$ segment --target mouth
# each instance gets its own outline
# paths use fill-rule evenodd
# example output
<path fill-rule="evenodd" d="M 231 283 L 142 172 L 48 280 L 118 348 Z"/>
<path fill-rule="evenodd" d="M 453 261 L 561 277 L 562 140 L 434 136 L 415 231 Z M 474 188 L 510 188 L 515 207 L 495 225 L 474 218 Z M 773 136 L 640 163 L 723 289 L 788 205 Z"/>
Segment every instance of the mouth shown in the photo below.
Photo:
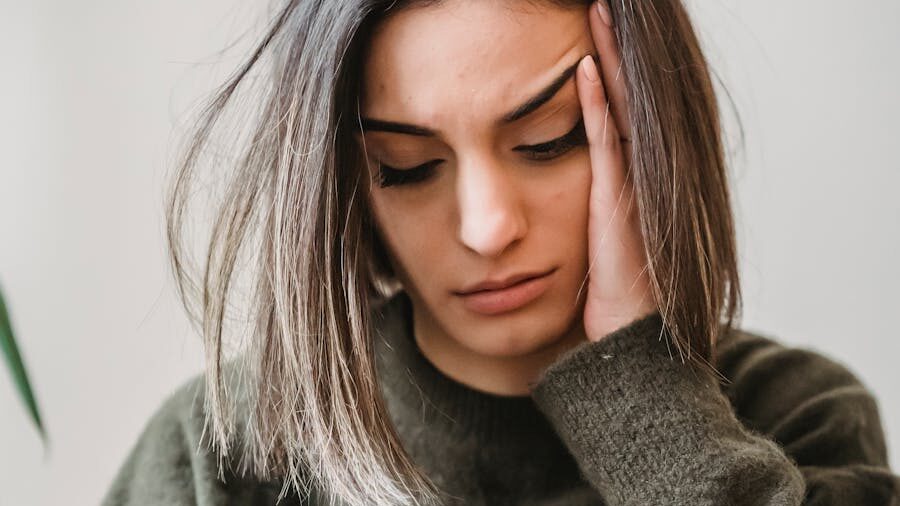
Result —
<path fill-rule="evenodd" d="M 497 290 L 507 288 L 524 281 L 542 276 L 548 274 L 554 270 L 540 272 L 536 271 L 515 274 L 502 279 L 495 279 L 484 281 L 460 291 L 454 292 L 458 295 L 466 295 L 478 292 L 493 290 Z"/>
<path fill-rule="evenodd" d="M 483 288 L 487 283 L 475 287 L 479 289 L 456 293 L 462 300 L 465 307 L 471 311 L 485 315 L 494 315 L 508 312 L 523 307 L 541 296 L 550 286 L 556 267 L 550 271 L 535 275 L 520 276 L 519 279 L 512 278 L 504 283 L 500 283 L 498 288 Z"/>

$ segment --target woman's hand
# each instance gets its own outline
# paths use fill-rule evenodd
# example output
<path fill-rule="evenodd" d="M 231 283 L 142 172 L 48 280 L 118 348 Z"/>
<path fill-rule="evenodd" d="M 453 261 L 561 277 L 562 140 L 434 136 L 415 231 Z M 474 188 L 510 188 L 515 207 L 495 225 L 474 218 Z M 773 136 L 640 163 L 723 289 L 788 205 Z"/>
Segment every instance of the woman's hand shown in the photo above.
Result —
<path fill-rule="evenodd" d="M 592 170 L 592 181 L 589 205 L 588 236 L 589 263 L 584 325 L 588 340 L 597 341 L 623 326 L 658 309 L 649 285 L 644 251 L 628 168 L 630 164 L 630 126 L 626 98 L 624 76 L 619 72 L 620 60 L 612 27 L 604 19 L 611 19 L 609 15 L 600 16 L 596 2 L 590 7 L 588 16 L 595 46 L 599 53 L 600 67 L 599 72 L 591 56 L 584 56 L 577 74 L 576 81 L 589 147 Z M 603 0 L 599 0 L 601 9 L 608 9 Z"/>

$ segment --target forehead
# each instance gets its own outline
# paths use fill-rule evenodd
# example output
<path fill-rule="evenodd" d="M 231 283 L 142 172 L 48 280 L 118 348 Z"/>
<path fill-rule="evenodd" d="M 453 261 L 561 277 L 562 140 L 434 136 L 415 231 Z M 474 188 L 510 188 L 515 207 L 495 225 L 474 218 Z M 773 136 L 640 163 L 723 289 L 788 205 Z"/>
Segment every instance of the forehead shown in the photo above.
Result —
<path fill-rule="evenodd" d="M 366 116 L 414 118 L 427 125 L 446 124 L 460 119 L 460 107 L 476 112 L 480 118 L 496 119 L 545 86 L 581 56 L 593 50 L 586 5 L 570 8 L 505 0 L 472 1 L 468 0 L 450 0 L 434 6 L 411 8 L 394 13 L 379 24 L 373 32 L 364 61 L 361 106 Z"/>

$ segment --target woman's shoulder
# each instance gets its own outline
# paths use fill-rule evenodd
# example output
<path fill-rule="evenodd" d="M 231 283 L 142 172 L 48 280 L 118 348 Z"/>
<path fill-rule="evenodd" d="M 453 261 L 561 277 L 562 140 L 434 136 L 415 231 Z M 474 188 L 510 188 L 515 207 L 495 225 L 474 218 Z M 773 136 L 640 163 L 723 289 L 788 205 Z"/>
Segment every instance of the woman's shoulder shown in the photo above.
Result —
<path fill-rule="evenodd" d="M 781 380 L 792 379 L 799 388 L 814 388 L 826 385 L 860 385 L 861 381 L 853 371 L 842 361 L 823 352 L 807 347 L 801 347 L 788 344 L 780 338 L 770 333 L 744 328 L 734 328 L 718 341 L 716 348 L 716 367 L 721 372 L 727 372 L 726 376 L 732 381 L 748 379 L 747 375 L 754 375 L 754 379 L 769 377 Z"/>
<path fill-rule="evenodd" d="M 203 420 L 203 405 L 206 394 L 206 376 L 204 371 L 195 373 L 176 385 L 174 389 L 170 390 L 156 406 L 147 422 L 145 428 L 152 429 L 159 427 L 167 427 L 177 426 L 190 427 Z"/>
<path fill-rule="evenodd" d="M 833 456 L 842 460 L 858 458 L 867 462 L 887 462 L 886 446 L 877 401 L 874 395 L 848 365 L 836 358 L 811 348 L 788 345 L 774 335 L 755 330 L 734 328 L 717 343 L 714 366 L 723 375 L 722 391 L 729 399 L 739 420 L 753 430 L 769 435 L 782 444 L 798 460 L 827 450 L 825 445 L 836 444 L 841 440 L 854 443 L 842 446 L 860 454 Z M 822 461 L 822 455 L 817 455 L 813 460 Z"/>
<path fill-rule="evenodd" d="M 204 427 L 207 422 L 206 413 L 207 407 L 206 402 L 208 377 L 206 371 L 198 371 L 174 387 L 158 404 L 145 424 L 144 432 L 175 431 L 181 432 L 190 437 L 182 437 L 181 443 L 189 442 L 203 443 L 206 447 L 209 442 L 209 435 L 205 434 Z M 236 365 L 232 360 L 222 364 L 222 379 L 224 386 L 229 392 L 229 397 L 240 391 Z M 160 442 L 164 442 L 167 438 L 158 438 Z"/>
<path fill-rule="evenodd" d="M 207 380 L 205 372 L 198 372 L 180 383 L 158 404 L 125 457 L 103 499 L 103 506 L 119 506 L 145 504 L 225 504 L 262 504 L 278 491 L 269 484 L 242 477 L 234 472 L 233 459 L 220 459 L 211 444 L 210 430 L 207 426 L 205 401 Z M 226 388 L 239 392 L 238 376 L 235 362 L 229 362 L 222 367 Z"/>

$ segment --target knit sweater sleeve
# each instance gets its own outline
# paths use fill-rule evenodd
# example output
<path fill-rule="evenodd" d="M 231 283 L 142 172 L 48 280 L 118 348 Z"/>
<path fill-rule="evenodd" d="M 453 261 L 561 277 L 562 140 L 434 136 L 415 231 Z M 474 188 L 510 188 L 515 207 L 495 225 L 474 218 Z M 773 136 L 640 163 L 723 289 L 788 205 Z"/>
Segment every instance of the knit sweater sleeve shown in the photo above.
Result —
<path fill-rule="evenodd" d="M 746 334 L 722 343 L 718 369 L 731 381 L 723 388 L 714 377 L 682 362 L 667 338 L 659 312 L 634 321 L 596 342 L 586 342 L 564 354 L 543 372 L 531 392 L 537 406 L 549 420 L 577 462 L 585 479 L 602 495 L 609 506 L 656 504 L 727 505 L 900 505 L 900 481 L 888 467 L 883 433 L 875 399 L 844 367 L 811 351 L 789 349 L 763 337 Z"/>

